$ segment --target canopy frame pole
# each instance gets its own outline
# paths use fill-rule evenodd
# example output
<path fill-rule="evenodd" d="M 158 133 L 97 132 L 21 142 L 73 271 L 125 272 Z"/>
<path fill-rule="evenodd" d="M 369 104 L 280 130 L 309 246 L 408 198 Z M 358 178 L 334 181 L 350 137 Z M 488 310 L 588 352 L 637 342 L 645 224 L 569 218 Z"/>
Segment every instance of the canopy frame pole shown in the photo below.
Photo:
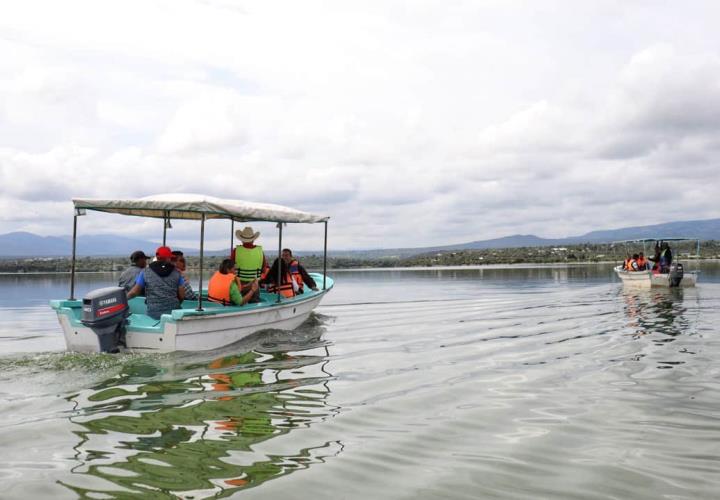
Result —
<path fill-rule="evenodd" d="M 74 291 L 75 293 L 75 282 L 76 260 L 76 252 L 77 230 L 77 222 L 78 216 L 76 210 L 73 220 L 73 228 L 72 249 L 71 272 L 70 295 L 69 300 L 75 300 Z"/>
<path fill-rule="evenodd" d="M 230 240 L 230 255 L 232 254 L 234 239 L 234 219 L 231 219 L 231 223 Z"/>
<path fill-rule="evenodd" d="M 202 302 L 202 295 L 203 273 L 204 247 L 205 217 L 206 219 L 205 213 L 202 213 L 201 222 L 200 245 L 199 271 L 198 296 L 198 302 L 197 311 L 203 311 Z"/>
<path fill-rule="evenodd" d="M 277 276 L 277 289 L 276 287 L 277 295 L 277 303 L 281 303 L 281 275 L 282 265 L 281 261 L 282 253 L 282 230 L 283 222 L 278 222 L 279 233 L 278 240 L 278 252 L 277 261 L 278 265 Z"/>
<path fill-rule="evenodd" d="M 163 221 L 163 233 L 162 246 L 166 246 L 166 240 L 167 226 L 168 216 L 167 211 L 164 212 Z"/>
<path fill-rule="evenodd" d="M 323 290 L 326 290 L 326 285 L 327 263 L 327 245 L 328 223 L 327 219 L 324 223 L 324 240 L 323 263 Z"/>

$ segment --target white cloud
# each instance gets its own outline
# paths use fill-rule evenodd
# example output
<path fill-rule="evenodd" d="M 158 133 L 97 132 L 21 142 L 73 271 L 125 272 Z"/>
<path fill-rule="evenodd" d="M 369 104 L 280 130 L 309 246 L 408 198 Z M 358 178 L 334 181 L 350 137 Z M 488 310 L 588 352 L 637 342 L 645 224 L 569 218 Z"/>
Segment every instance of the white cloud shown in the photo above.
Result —
<path fill-rule="evenodd" d="M 630 213 L 637 224 L 720 216 L 711 195 L 718 187 L 715 171 L 720 123 L 720 37 L 710 19 L 720 12 L 713 2 L 696 2 L 692 8 L 621 2 L 579 5 L 575 2 L 435 2 L 302 2 L 261 3 L 216 1 L 45 2 L 36 0 L 0 7 L 0 191 L 3 203 L 23 209 L 0 220 L 0 233 L 20 229 L 67 235 L 70 196 L 141 196 L 161 192 L 203 192 L 216 196 L 274 202 L 332 215 L 331 240 L 336 248 L 427 245 L 489 238 L 515 233 L 561 236 L 627 224 Z M 153 234 L 157 224 L 130 219 L 87 218 L 83 230 Z M 197 228 L 180 224 L 173 234 L 181 240 L 193 240 Z M 311 247 L 320 248 L 312 228 L 295 228 Z M 209 229 L 212 240 L 222 244 L 224 228 Z"/>

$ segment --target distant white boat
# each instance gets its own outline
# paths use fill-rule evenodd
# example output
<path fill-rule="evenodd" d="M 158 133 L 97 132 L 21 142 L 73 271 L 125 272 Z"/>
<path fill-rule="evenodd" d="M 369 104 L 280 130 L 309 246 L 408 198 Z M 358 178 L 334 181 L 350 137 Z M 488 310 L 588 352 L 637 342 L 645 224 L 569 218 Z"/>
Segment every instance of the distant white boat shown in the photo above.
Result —
<path fill-rule="evenodd" d="M 622 281 L 624 285 L 640 287 L 696 287 L 699 271 L 686 271 L 683 264 L 679 262 L 672 262 L 668 273 L 661 273 L 651 270 L 628 271 L 624 269 L 623 265 L 619 265 L 614 268 L 614 272 Z M 646 239 L 629 240 L 612 243 L 614 245 L 620 243 L 626 244 L 643 243 L 643 251 L 645 251 L 645 244 L 650 242 L 654 243 L 664 241 L 695 241 L 697 249 L 696 255 L 699 259 L 699 239 L 695 238 L 650 238 Z"/>
<path fill-rule="evenodd" d="M 319 216 L 282 206 L 221 199 L 199 195 L 174 194 L 127 200 L 74 199 L 75 211 L 70 299 L 51 301 L 51 306 L 56 312 L 64 333 L 67 350 L 83 352 L 117 352 L 119 345 L 134 350 L 174 351 L 179 350 L 192 351 L 216 349 L 236 342 L 259 330 L 272 329 L 293 330 L 307 319 L 312 311 L 333 286 L 333 280 L 326 275 L 327 261 L 327 216 Z M 81 301 L 74 297 L 75 251 L 77 232 L 77 217 L 84 214 L 86 209 L 128 215 L 164 219 L 163 246 L 169 219 L 193 219 L 201 221 L 199 298 L 197 302 L 184 301 L 179 308 L 161 316 L 159 320 L 148 316 L 144 297 L 135 297 L 128 302 L 124 288 L 110 287 L 89 292 Z M 282 247 L 282 226 L 286 223 L 325 223 L 325 235 L 323 273 L 311 274 L 319 288 L 289 298 L 261 291 L 260 302 L 236 306 L 227 306 L 207 301 L 207 291 L 203 289 L 204 228 L 206 219 L 229 219 L 233 221 L 267 221 L 278 222 L 279 235 L 278 256 Z"/>
<path fill-rule="evenodd" d="M 644 287 L 671 287 L 675 286 L 682 287 L 694 287 L 697 282 L 697 271 L 685 272 L 684 270 L 683 275 L 677 285 L 672 284 L 671 273 L 662 274 L 653 272 L 649 270 L 641 271 L 625 271 L 621 265 L 614 267 L 615 272 L 622 281 L 624 285 Z"/>

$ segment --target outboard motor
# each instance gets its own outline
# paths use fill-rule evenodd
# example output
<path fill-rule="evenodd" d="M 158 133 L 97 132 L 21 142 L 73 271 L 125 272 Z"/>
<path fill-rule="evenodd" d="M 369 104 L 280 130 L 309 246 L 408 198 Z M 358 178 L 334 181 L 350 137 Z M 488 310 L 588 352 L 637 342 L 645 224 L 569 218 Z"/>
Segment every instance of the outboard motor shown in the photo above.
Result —
<path fill-rule="evenodd" d="M 108 287 L 89 292 L 83 299 L 82 324 L 92 329 L 98 337 L 101 352 L 118 353 L 120 345 L 126 347 L 125 341 L 127 317 L 130 313 L 125 290 L 120 287 Z"/>
<path fill-rule="evenodd" d="M 669 287 L 678 287 L 684 276 L 684 269 L 682 263 L 675 263 L 671 265 L 670 270 L 668 275 L 669 283 Z"/>

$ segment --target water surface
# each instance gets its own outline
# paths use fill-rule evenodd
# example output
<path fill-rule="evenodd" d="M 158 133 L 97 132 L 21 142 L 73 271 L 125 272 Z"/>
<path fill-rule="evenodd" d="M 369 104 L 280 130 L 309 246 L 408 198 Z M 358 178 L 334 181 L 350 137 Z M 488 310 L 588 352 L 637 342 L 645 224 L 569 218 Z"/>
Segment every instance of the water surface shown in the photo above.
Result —
<path fill-rule="evenodd" d="M 717 498 L 720 482 L 720 342 L 717 337 L 720 300 L 720 265 L 704 262 L 698 288 L 678 290 L 626 290 L 614 279 L 610 266 L 560 266 L 332 273 L 337 285 L 306 324 L 293 333 L 269 331 L 224 349 L 210 352 L 113 356 L 64 353 L 61 331 L 46 301 L 68 295 L 67 277 L 0 276 L 0 440 L 3 456 L 0 469 L 1 498 L 458 498 Z M 113 274 L 81 275 L 77 294 L 114 282 Z"/>

